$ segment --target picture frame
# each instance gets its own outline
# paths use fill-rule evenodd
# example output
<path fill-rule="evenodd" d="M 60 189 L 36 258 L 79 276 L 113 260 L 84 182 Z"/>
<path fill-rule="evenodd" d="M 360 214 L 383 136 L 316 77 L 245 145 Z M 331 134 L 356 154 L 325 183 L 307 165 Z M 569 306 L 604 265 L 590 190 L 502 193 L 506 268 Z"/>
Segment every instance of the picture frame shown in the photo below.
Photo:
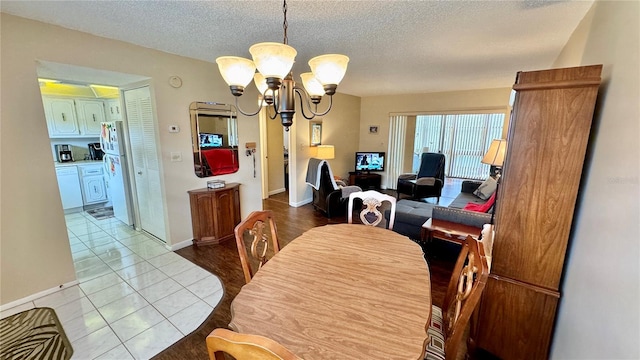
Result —
<path fill-rule="evenodd" d="M 322 144 L 322 122 L 320 121 L 311 121 L 310 124 L 310 146 L 317 146 Z"/>
<path fill-rule="evenodd" d="M 378 134 L 378 126 L 376 125 L 372 125 L 370 126 L 369 127 L 369 133 L 372 134 Z"/>

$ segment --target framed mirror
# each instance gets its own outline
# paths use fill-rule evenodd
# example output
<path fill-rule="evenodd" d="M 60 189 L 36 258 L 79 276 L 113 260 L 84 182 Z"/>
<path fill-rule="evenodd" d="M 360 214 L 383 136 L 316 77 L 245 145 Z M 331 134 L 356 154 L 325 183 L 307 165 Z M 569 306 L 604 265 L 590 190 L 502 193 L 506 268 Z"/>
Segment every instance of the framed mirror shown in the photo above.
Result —
<path fill-rule="evenodd" d="M 194 168 L 195 175 L 202 178 L 213 176 L 234 173 L 239 170 L 238 149 L 237 116 L 235 106 L 212 102 L 192 102 L 189 109 L 190 111 Z"/>

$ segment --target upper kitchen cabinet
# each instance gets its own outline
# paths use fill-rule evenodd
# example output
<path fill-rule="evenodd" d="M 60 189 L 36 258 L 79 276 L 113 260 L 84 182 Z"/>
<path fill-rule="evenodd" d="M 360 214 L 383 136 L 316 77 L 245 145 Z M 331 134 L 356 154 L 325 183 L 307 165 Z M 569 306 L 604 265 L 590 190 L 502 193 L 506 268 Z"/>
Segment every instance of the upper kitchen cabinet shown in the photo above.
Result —
<path fill-rule="evenodd" d="M 56 98 L 47 98 L 43 98 L 43 103 L 50 137 L 74 137 L 80 135 L 80 130 L 76 115 L 74 99 Z"/>
<path fill-rule="evenodd" d="M 113 99 L 106 101 L 107 115 L 108 116 L 110 121 L 123 120 L 122 116 L 122 112 L 120 100 L 118 99 Z"/>
<path fill-rule="evenodd" d="M 88 136 L 99 136 L 101 129 L 101 122 L 107 121 L 105 115 L 104 102 L 100 100 L 93 100 L 77 99 L 75 102 L 81 133 L 81 135 Z"/>
<path fill-rule="evenodd" d="M 62 98 L 52 97 L 43 97 L 43 102 L 50 138 L 89 137 L 94 138 L 100 136 L 101 126 L 101 122 L 108 121 L 105 112 L 103 100 Z"/>

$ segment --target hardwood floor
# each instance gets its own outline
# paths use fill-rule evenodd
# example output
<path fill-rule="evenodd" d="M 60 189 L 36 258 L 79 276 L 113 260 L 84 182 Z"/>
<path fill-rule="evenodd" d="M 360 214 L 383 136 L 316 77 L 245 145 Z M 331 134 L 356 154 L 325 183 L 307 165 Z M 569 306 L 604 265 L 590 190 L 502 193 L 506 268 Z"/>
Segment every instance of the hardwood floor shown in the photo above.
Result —
<path fill-rule="evenodd" d="M 206 336 L 217 327 L 222 327 L 226 328 L 231 319 L 230 304 L 245 283 L 236 246 L 234 240 L 222 244 L 197 247 L 192 246 L 175 251 L 180 255 L 218 276 L 224 285 L 224 297 L 218 306 L 204 323 L 195 331 L 153 358 L 155 359 L 208 359 L 205 341 Z M 311 204 L 305 205 L 297 208 L 289 207 L 287 193 L 281 193 L 263 201 L 263 208 L 274 211 L 277 223 L 279 239 L 282 247 L 306 231 L 314 227 L 335 223 L 346 223 L 346 217 L 338 217 L 329 219 L 319 212 L 315 212 Z M 441 305 L 456 257 L 458 249 L 454 246 L 436 243 L 428 252 L 429 267 L 431 275 L 432 296 L 434 305 Z M 438 254 L 437 258 L 430 255 Z"/>

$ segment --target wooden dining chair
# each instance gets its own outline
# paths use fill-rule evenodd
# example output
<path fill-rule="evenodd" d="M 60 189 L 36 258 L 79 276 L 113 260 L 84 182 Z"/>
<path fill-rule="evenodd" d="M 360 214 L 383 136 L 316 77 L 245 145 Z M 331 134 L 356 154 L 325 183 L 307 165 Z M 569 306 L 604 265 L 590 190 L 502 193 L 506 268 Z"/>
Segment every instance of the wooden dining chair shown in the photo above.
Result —
<path fill-rule="evenodd" d="M 462 340 L 471 316 L 480 300 L 481 294 L 487 282 L 489 270 L 482 246 L 474 237 L 468 235 L 463 243 L 461 251 L 453 270 L 444 301 L 442 309 L 433 304 L 432 309 L 431 321 L 428 331 L 430 341 L 427 346 L 425 360 L 432 360 L 441 359 L 452 360 L 456 359 L 462 346 Z M 464 355 L 468 355 L 466 349 Z"/>
<path fill-rule="evenodd" d="M 254 274 L 267 262 L 269 258 L 279 252 L 279 245 L 277 235 L 277 230 L 275 220 L 271 210 L 265 210 L 251 212 L 247 217 L 236 226 L 234 230 L 237 246 L 246 283 L 249 283 Z M 247 252 L 247 246 L 245 240 L 245 234 L 249 235 L 251 239 L 250 246 L 250 253 Z"/>
<path fill-rule="evenodd" d="M 354 192 L 349 195 L 348 210 L 348 223 L 352 224 L 354 198 L 362 199 L 363 206 L 359 216 L 363 224 L 373 226 L 377 226 L 383 219 L 383 215 L 380 211 L 379 208 L 384 201 L 388 201 L 391 205 L 389 220 L 387 228 L 392 230 L 394 224 L 396 208 L 396 198 L 392 196 L 378 192 L 374 190 L 369 190 L 367 191 Z"/>
<path fill-rule="evenodd" d="M 227 329 L 217 328 L 212 331 L 206 338 L 206 342 L 210 360 L 225 360 L 225 353 L 232 356 L 236 359 L 292 360 L 301 360 L 297 356 L 280 344 L 273 340 L 262 336 L 257 335 L 237 333 Z"/>

